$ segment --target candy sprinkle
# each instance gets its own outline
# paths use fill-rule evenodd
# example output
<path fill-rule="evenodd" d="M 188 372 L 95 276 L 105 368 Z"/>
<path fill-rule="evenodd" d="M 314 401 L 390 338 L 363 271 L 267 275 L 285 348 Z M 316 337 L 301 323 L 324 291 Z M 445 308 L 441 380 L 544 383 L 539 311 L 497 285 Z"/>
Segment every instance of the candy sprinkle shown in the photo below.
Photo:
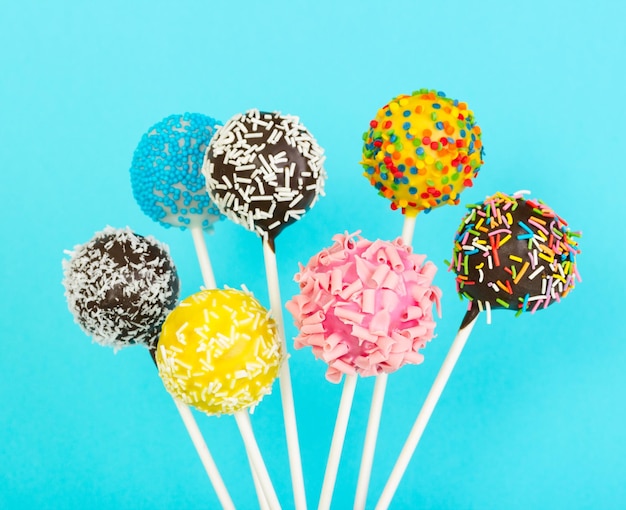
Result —
<path fill-rule="evenodd" d="M 211 201 L 205 188 L 205 179 L 201 172 L 201 168 L 205 152 L 209 142 L 220 123 L 210 117 L 196 113 L 185 113 L 181 115 L 171 115 L 154 125 L 144 134 L 135 150 L 130 170 L 132 189 L 134 197 L 143 212 L 153 220 L 165 227 L 177 227 L 184 229 L 191 227 L 199 227 L 206 231 L 213 230 L 213 224 L 223 218 L 215 204 Z"/>
<path fill-rule="evenodd" d="M 459 193 L 471 186 L 483 162 L 483 150 L 480 127 L 475 123 L 473 112 L 465 104 L 448 98 L 443 93 L 422 88 L 411 95 L 399 95 L 379 110 L 363 136 L 364 143 L 361 164 L 364 170 L 363 174 L 378 191 L 380 195 L 390 200 L 392 209 L 401 209 L 403 213 L 415 214 L 421 211 L 428 212 L 434 208 L 446 204 L 459 204 Z"/>
<path fill-rule="evenodd" d="M 169 314 L 163 325 L 156 353 L 156 360 L 164 385 L 174 397 L 210 415 L 231 414 L 245 408 L 252 408 L 270 391 L 284 357 L 275 322 L 269 314 L 249 292 L 231 289 L 221 290 L 212 289 L 199 292 L 187 298 Z"/>
<path fill-rule="evenodd" d="M 265 238 L 273 239 L 288 225 L 300 219 L 324 193 L 325 172 L 323 151 L 312 135 L 300 122 L 298 117 L 251 110 L 243 114 L 237 114 L 218 130 L 211 142 L 206 153 L 202 170 L 205 176 L 209 194 L 219 208 L 228 218 Z"/>
<path fill-rule="evenodd" d="M 518 312 L 533 311 L 544 308 L 566 296 L 580 279 L 576 266 L 576 255 L 580 253 L 577 240 L 581 234 L 577 232 L 571 232 L 566 223 L 555 212 L 542 202 L 525 200 L 521 192 L 511 196 L 503 193 L 497 193 L 480 204 L 472 204 L 454 237 L 453 257 L 447 267 L 456 273 L 457 292 L 471 300 L 470 309 L 475 306 L 479 309 L 504 308 Z M 476 229 L 479 220 L 486 228 Z"/>

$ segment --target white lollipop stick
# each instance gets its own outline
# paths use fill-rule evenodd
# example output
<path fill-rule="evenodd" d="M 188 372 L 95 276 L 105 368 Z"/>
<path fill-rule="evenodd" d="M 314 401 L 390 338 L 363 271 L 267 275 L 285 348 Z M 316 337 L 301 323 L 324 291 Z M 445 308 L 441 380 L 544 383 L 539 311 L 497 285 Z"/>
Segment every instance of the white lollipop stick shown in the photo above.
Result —
<path fill-rule="evenodd" d="M 202 228 L 197 226 L 192 226 L 190 229 L 192 236 L 204 283 L 205 288 L 210 289 L 216 288 L 216 282 L 213 271 L 204 237 L 204 234 Z"/>
<path fill-rule="evenodd" d="M 235 507 L 232 501 L 217 467 L 213 459 L 190 409 L 187 405 L 173 398 L 173 400 L 200 459 L 210 480 L 218 498 L 224 510 L 234 510 Z M 156 366 L 156 360 L 152 358 L 155 364 Z"/>
<path fill-rule="evenodd" d="M 258 478 L 258 482 L 264 493 L 269 507 L 273 510 L 280 510 L 281 507 L 270 478 L 254 435 L 249 416 L 248 411 L 239 411 L 234 414 L 237 424 L 247 452 L 249 460 Z"/>
<path fill-rule="evenodd" d="M 401 237 L 405 245 L 412 245 L 412 241 L 414 233 L 415 226 L 416 220 L 417 215 L 409 215 L 405 214 L 404 219 L 402 232 Z"/>
<path fill-rule="evenodd" d="M 318 509 L 319 510 L 329 510 L 334 489 L 338 468 L 342 451 L 354 395 L 356 386 L 357 375 L 346 375 L 345 378 L 334 430 L 323 482 Z"/>
<path fill-rule="evenodd" d="M 365 438 L 354 503 L 354 510 L 363 510 L 366 504 L 367 496 L 374 456 L 377 438 L 382 412 L 387 381 L 387 374 L 383 373 L 376 376 Z M 411 245 L 415 227 L 416 215 L 406 215 L 405 213 L 401 238 L 405 245 Z"/>
<path fill-rule="evenodd" d="M 259 479 L 250 460 L 249 459 L 249 463 L 257 496 L 259 504 L 260 510 L 271 510 L 268 504 Z"/>
<path fill-rule="evenodd" d="M 235 507 L 226 488 L 215 463 L 211 455 L 189 407 L 173 398 L 175 404 L 199 456 L 221 504 L 224 510 L 235 510 Z"/>
<path fill-rule="evenodd" d="M 293 492 L 296 510 L 306 510 L 306 499 L 301 459 L 295 411 L 294 399 L 287 356 L 281 366 L 279 374 L 279 383 L 286 436 Z M 287 355 L 288 351 L 285 336 L 285 331 L 279 285 L 279 278 L 275 252 L 268 239 L 263 239 L 263 251 L 271 314 L 277 324 L 280 339 L 283 348 L 283 352 Z"/>
<path fill-rule="evenodd" d="M 198 261 L 200 266 L 205 289 L 216 289 L 216 283 L 205 240 L 203 229 L 197 226 L 190 227 L 190 228 Z M 255 489 L 261 510 L 267 510 L 267 503 L 264 492 L 258 478 L 251 459 L 248 458 L 251 467 L 251 471 Z"/>
<path fill-rule="evenodd" d="M 419 413 L 386 484 L 376 506 L 376 510 L 386 510 L 391 502 L 394 495 L 429 420 L 456 363 L 476 322 L 478 314 L 466 325 L 460 328 L 441 367 L 439 372 Z"/>
<path fill-rule="evenodd" d="M 362 510 L 365 508 L 374 455 L 384 399 L 388 376 L 385 372 L 376 376 L 369 415 L 361 461 L 354 504 L 354 509 Z"/>

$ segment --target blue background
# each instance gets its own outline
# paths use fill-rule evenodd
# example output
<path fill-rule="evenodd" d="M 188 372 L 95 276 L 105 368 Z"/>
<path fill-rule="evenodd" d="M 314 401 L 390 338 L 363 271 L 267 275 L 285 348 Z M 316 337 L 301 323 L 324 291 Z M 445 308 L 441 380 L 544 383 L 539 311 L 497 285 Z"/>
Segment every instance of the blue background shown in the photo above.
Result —
<path fill-rule="evenodd" d="M 174 407 L 144 349 L 134 347 L 116 354 L 91 342 L 72 321 L 61 288 L 63 250 L 86 241 L 105 225 L 126 226 L 169 243 L 183 283 L 183 297 L 199 289 L 201 277 L 189 233 L 161 228 L 143 215 L 133 200 L 128 173 L 133 151 L 146 128 L 171 113 L 201 112 L 222 120 L 252 107 L 299 115 L 327 152 L 327 197 L 277 239 L 283 301 L 295 294 L 294 272 L 338 232 L 361 230 L 365 237 L 389 239 L 400 235 L 402 220 L 360 175 L 361 135 L 378 108 L 394 96 L 427 86 L 469 103 L 484 133 L 485 164 L 473 188 L 464 192 L 461 203 L 470 203 L 496 191 L 529 189 L 584 234 L 578 261 L 583 281 L 564 301 L 534 315 L 495 314 L 492 326 L 479 320 L 393 501 L 393 508 L 481 509 L 626 508 L 626 346 L 623 319 L 624 270 L 616 259 L 626 248 L 621 230 L 624 185 L 626 4 L 617 0 L 575 1 L 307 2 L 110 1 L 106 2 L 0 2 L 0 193 L 3 215 L 0 257 L 0 508 L 164 508 L 216 508 L 217 500 Z M 436 282 L 444 291 L 443 314 L 421 366 L 408 366 L 390 376 L 368 505 L 373 506 L 461 321 L 465 306 L 455 295 L 453 276 L 443 267 L 464 208 L 447 206 L 418 217 L 414 246 L 440 267 Z M 306 350 L 293 352 L 291 363 L 309 505 L 316 507 L 341 388 L 324 381 L 325 366 Z M 242 228 L 222 221 L 207 241 L 219 285 L 246 285 L 268 306 L 260 240 Z M 237 507 L 255 508 L 255 495 L 234 419 L 196 416 Z M 278 386 L 252 416 L 258 440 L 284 508 L 292 506 Z M 359 380 L 333 507 L 351 509 L 373 380 Z M 289 315 L 285 315 L 289 339 L 296 334 Z"/>

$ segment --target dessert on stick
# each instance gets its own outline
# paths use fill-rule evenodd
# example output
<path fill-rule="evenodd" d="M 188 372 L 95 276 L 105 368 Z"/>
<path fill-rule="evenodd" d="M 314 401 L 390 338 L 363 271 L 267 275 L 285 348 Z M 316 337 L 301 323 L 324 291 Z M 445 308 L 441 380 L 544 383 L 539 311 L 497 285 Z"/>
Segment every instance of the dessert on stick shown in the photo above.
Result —
<path fill-rule="evenodd" d="M 274 240 L 282 230 L 302 217 L 316 202 L 323 192 L 326 177 L 323 152 L 312 135 L 297 117 L 278 113 L 252 110 L 236 115 L 220 127 L 208 146 L 203 166 L 207 189 L 211 198 L 223 214 L 236 223 L 261 236 L 271 312 L 276 321 L 284 352 L 287 353 Z M 297 510 L 306 509 L 306 499 L 289 365 L 286 359 L 282 365 L 279 380 L 295 505 Z"/>
<path fill-rule="evenodd" d="M 459 194 L 467 187 L 471 187 L 481 167 L 483 150 L 480 129 L 466 104 L 446 97 L 442 92 L 423 89 L 408 95 L 399 95 L 378 111 L 364 135 L 363 157 L 361 163 L 364 169 L 364 175 L 382 196 L 390 200 L 392 210 L 401 209 L 404 215 L 414 216 L 421 211 L 427 212 L 444 204 L 459 204 Z"/>
<path fill-rule="evenodd" d="M 210 199 L 205 186 L 205 180 L 201 170 L 204 154 L 209 143 L 220 123 L 211 117 L 197 113 L 172 114 L 152 126 L 143 136 L 134 152 L 130 173 L 133 195 L 140 208 L 146 215 L 166 228 L 172 227 L 190 229 L 204 280 L 211 283 L 210 287 L 215 287 L 215 279 L 202 232 L 212 232 L 214 224 L 222 218 L 218 209 Z"/>
<path fill-rule="evenodd" d="M 209 145 L 203 167 L 209 194 L 221 212 L 233 221 L 256 233 L 271 244 L 282 230 L 302 217 L 316 202 L 322 193 L 326 176 L 323 166 L 323 152 L 312 135 L 300 121 L 298 117 L 271 112 L 251 110 L 243 114 L 237 114 L 219 128 Z"/>
<path fill-rule="evenodd" d="M 510 196 L 501 192 L 489 197 L 481 204 L 468 206 L 469 211 L 455 235 L 453 258 L 449 268 L 456 273 L 457 292 L 469 300 L 469 319 L 484 309 L 490 319 L 491 309 L 508 309 L 519 314 L 544 308 L 566 296 L 573 287 L 578 276 L 575 260 L 578 234 L 569 230 L 567 223 L 541 201 L 525 199 L 523 191 Z"/>
<path fill-rule="evenodd" d="M 149 236 L 145 237 L 137 234 L 128 228 L 118 229 L 108 227 L 94 235 L 91 240 L 66 253 L 71 257 L 63 260 L 65 294 L 70 312 L 81 329 L 97 343 L 117 350 L 130 345 L 138 344 L 147 347 L 153 356 L 161 326 L 169 312 L 176 306 L 180 285 L 177 272 L 166 245 Z M 222 506 L 226 509 L 235 509 L 232 501 L 189 408 L 175 401 L 178 410 Z"/>
<path fill-rule="evenodd" d="M 211 289 L 198 292 L 185 299 L 169 314 L 162 327 L 156 357 L 159 373 L 167 390 L 178 399 L 209 415 L 229 415 L 253 407 L 269 392 L 278 374 L 283 357 L 282 347 L 278 339 L 275 322 L 257 300 L 247 293 L 232 289 L 221 290 Z"/>
<path fill-rule="evenodd" d="M 345 375 L 345 380 L 318 508 L 329 509 L 331 501 L 357 378 L 393 372 L 405 364 L 420 364 L 424 358 L 420 351 L 434 335 L 433 304 L 439 306 L 440 290 L 431 284 L 437 269 L 435 265 L 425 261 L 426 256 L 415 254 L 400 238 L 392 242 L 377 240 L 373 242 L 363 238 L 357 234 L 336 234 L 332 246 L 314 255 L 295 276 L 301 291 L 285 305 L 293 316 L 299 332 L 295 340 L 295 348 L 311 347 L 314 355 L 328 364 L 326 379 L 337 384 Z"/>
<path fill-rule="evenodd" d="M 180 286 L 177 272 L 166 246 L 150 236 L 146 237 L 138 235 L 128 228 L 120 229 L 106 227 L 86 243 L 75 247 L 73 251 L 67 252 L 71 259 L 63 261 L 65 294 L 70 312 L 81 329 L 97 343 L 118 350 L 131 344 L 141 344 L 153 350 L 158 338 L 160 327 L 166 316 L 176 305 Z"/>
<path fill-rule="evenodd" d="M 476 123 L 473 113 L 464 102 L 449 98 L 442 92 L 422 88 L 409 95 L 398 95 L 379 110 L 362 137 L 364 141 L 362 158 L 363 174 L 378 191 L 379 195 L 391 201 L 392 210 L 401 210 L 404 216 L 402 238 L 407 245 L 411 245 L 417 213 L 422 211 L 426 213 L 442 205 L 459 203 L 459 195 L 466 188 L 472 186 L 482 164 L 483 149 L 480 128 Z M 384 373 L 376 378 L 366 433 L 354 505 L 355 510 L 363 510 L 365 506 L 387 379 Z"/>
<path fill-rule="evenodd" d="M 269 392 L 278 374 L 284 355 L 281 342 L 278 338 L 276 324 L 267 311 L 247 292 L 230 289 L 223 290 L 211 289 L 196 293 L 183 300 L 168 316 L 163 325 L 156 353 L 156 360 L 160 375 L 166 388 L 174 398 L 210 415 L 233 414 L 241 432 L 247 452 L 271 509 L 281 508 L 252 431 L 247 410 L 252 408 Z"/>
<path fill-rule="evenodd" d="M 468 211 L 455 235 L 453 253 L 450 269 L 456 273 L 457 292 L 470 302 L 460 328 L 407 439 L 377 504 L 377 510 L 388 508 L 431 415 L 481 311 L 485 312 L 490 323 L 492 309 L 510 310 L 518 314 L 535 312 L 561 300 L 574 288 L 576 280 L 580 280 L 576 265 L 576 256 L 579 252 L 577 238 L 580 234 L 570 231 L 565 221 L 541 201 L 525 199 L 522 192 L 512 195 L 497 192 L 482 203 L 468 206 Z"/>

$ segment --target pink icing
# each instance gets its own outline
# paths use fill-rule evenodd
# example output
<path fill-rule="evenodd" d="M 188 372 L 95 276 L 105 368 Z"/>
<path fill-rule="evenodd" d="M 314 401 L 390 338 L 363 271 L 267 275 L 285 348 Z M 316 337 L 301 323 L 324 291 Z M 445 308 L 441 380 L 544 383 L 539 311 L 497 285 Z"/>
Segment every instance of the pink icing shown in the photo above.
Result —
<path fill-rule="evenodd" d="M 405 246 L 400 238 L 392 242 L 379 240 L 372 242 L 356 234 L 335 235 L 333 246 L 314 255 L 306 266 L 301 266 L 295 277 L 301 291 L 285 305 L 293 316 L 299 332 L 293 343 L 297 349 L 310 346 L 315 356 L 328 364 L 326 379 L 337 384 L 344 374 L 357 374 L 364 376 L 393 372 L 406 363 L 420 364 L 424 356 L 419 352 L 434 335 L 433 302 L 439 313 L 441 290 L 432 284 L 436 269 L 435 264 L 425 261 L 425 255 L 413 254 L 410 246 Z"/>

